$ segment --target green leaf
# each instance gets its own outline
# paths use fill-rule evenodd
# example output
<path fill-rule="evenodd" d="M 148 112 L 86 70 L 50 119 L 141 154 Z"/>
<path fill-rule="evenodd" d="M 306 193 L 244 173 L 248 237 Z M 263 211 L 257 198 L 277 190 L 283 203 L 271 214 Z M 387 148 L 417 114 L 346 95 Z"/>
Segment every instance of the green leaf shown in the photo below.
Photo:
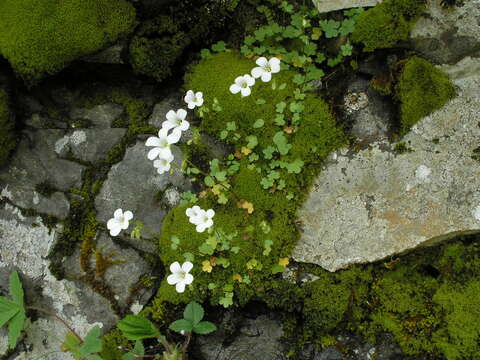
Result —
<path fill-rule="evenodd" d="M 301 159 L 297 159 L 290 163 L 286 163 L 286 168 L 288 172 L 289 173 L 293 173 L 298 174 L 301 172 L 303 165 L 304 167 L 304 163 Z"/>
<path fill-rule="evenodd" d="M 286 83 L 282 83 L 279 87 L 279 90 L 281 90 L 285 89 L 287 84 Z"/>
<path fill-rule="evenodd" d="M 204 315 L 204 311 L 202 306 L 196 302 L 190 302 L 186 307 L 184 311 L 184 319 L 190 321 L 193 325 L 197 324 L 203 319 Z"/>
<path fill-rule="evenodd" d="M 281 130 L 274 135 L 273 140 L 274 143 L 277 147 L 281 155 L 285 155 L 289 152 L 292 147 L 292 145 L 288 143 L 284 133 Z"/>
<path fill-rule="evenodd" d="M 276 151 L 276 149 L 275 148 L 271 146 L 267 146 L 267 147 L 262 150 L 262 151 L 264 155 L 265 159 L 270 160 L 268 159 L 272 159 L 273 155 Z"/>
<path fill-rule="evenodd" d="M 244 39 L 244 43 L 247 45 L 251 45 L 255 42 L 255 38 L 252 36 L 246 36 Z"/>
<path fill-rule="evenodd" d="M 202 59 L 206 59 L 210 57 L 211 55 L 211 53 L 209 49 L 202 49 L 200 52 L 200 54 Z"/>
<path fill-rule="evenodd" d="M 251 149 L 255 148 L 258 144 L 258 140 L 256 136 L 252 135 L 246 137 L 247 142 L 247 146 L 250 150 Z"/>
<path fill-rule="evenodd" d="M 211 255 L 214 253 L 214 248 L 210 245 L 206 243 L 204 243 L 198 247 L 198 249 L 202 254 L 206 254 Z"/>
<path fill-rule="evenodd" d="M 209 187 L 213 187 L 215 184 L 215 182 L 211 176 L 206 176 L 204 179 L 205 184 Z"/>
<path fill-rule="evenodd" d="M 260 128 L 264 126 L 264 120 L 262 119 L 258 119 L 254 122 L 253 127 L 256 128 Z"/>
<path fill-rule="evenodd" d="M 263 254 L 264 256 L 268 256 L 270 253 L 272 249 L 273 241 L 271 240 L 265 240 L 264 245 L 264 249 Z"/>
<path fill-rule="evenodd" d="M 239 252 L 240 248 L 238 247 L 233 247 L 229 250 L 232 252 L 236 254 Z"/>
<path fill-rule="evenodd" d="M 13 308 L 9 310 L 4 310 L 0 312 L 0 327 L 2 327 L 11 319 L 20 311 L 18 308 Z"/>
<path fill-rule="evenodd" d="M 21 307 L 23 307 L 24 295 L 22 285 L 17 272 L 13 271 L 10 275 L 10 287 L 9 291 L 13 301 Z"/>
<path fill-rule="evenodd" d="M 16 347 L 17 341 L 20 336 L 22 330 L 23 330 L 26 317 L 26 314 L 24 309 L 23 308 L 17 312 L 10 320 L 8 324 L 8 337 L 9 345 L 10 349 L 14 349 Z"/>
<path fill-rule="evenodd" d="M 217 265 L 222 265 L 224 269 L 225 268 L 228 268 L 230 265 L 230 261 L 226 258 L 222 257 L 218 257 L 216 261 Z"/>
<path fill-rule="evenodd" d="M 341 54 L 344 56 L 352 56 L 353 46 L 349 44 L 345 44 L 341 46 Z"/>
<path fill-rule="evenodd" d="M 284 113 L 283 112 L 286 107 L 286 103 L 285 102 L 281 102 L 277 104 L 276 105 L 276 112 L 280 113 Z"/>
<path fill-rule="evenodd" d="M 177 320 L 170 324 L 169 329 L 180 333 L 181 331 L 190 332 L 193 330 L 193 324 L 189 321 L 185 319 L 179 319 L 181 320 Z"/>
<path fill-rule="evenodd" d="M 101 331 L 100 327 L 96 326 L 90 330 L 85 337 L 84 341 L 80 349 L 80 354 L 85 357 L 85 356 L 96 353 L 101 352 L 102 348 L 102 340 L 100 339 Z"/>
<path fill-rule="evenodd" d="M 232 305 L 233 305 L 233 293 L 229 292 L 224 294 L 226 295 L 225 296 L 220 298 L 219 300 L 219 304 L 220 304 L 226 308 L 227 308 Z"/>
<path fill-rule="evenodd" d="M 226 125 L 226 129 L 229 131 L 235 131 L 237 129 L 236 124 L 233 120 L 232 122 L 227 122 Z"/>
<path fill-rule="evenodd" d="M 325 37 L 328 38 L 332 38 L 338 36 L 339 32 L 338 30 L 341 24 L 337 21 L 331 19 L 329 20 L 323 20 L 319 22 L 319 24 L 322 29 L 325 33 Z"/>
<path fill-rule="evenodd" d="M 339 31 L 341 35 L 346 36 L 354 32 L 355 28 L 355 20 L 353 19 L 345 19 L 342 23 Z"/>
<path fill-rule="evenodd" d="M 293 78 L 294 79 L 292 79 L 294 83 L 300 85 L 304 83 L 306 79 L 306 77 L 300 74 L 296 74 Z"/>
<path fill-rule="evenodd" d="M 274 119 L 275 124 L 279 126 L 281 126 L 285 125 L 284 114 L 277 114 Z"/>
<path fill-rule="evenodd" d="M 272 274 L 282 273 L 285 269 L 286 268 L 278 264 L 277 264 L 273 265 L 273 266 L 271 270 Z"/>
<path fill-rule="evenodd" d="M 262 99 L 257 99 L 256 102 L 257 105 L 262 105 L 266 103 L 266 100 Z"/>
<path fill-rule="evenodd" d="M 125 337 L 130 340 L 139 340 L 147 338 L 153 338 L 157 337 L 161 334 L 156 327 L 147 319 L 143 317 L 135 315 L 127 315 L 124 319 L 117 323 L 117 326 L 122 332 Z"/>
<path fill-rule="evenodd" d="M 62 351 L 67 352 L 69 352 L 77 359 L 81 358 L 80 349 L 81 341 L 72 332 L 68 332 L 65 336 L 65 339 L 61 346 Z"/>
<path fill-rule="evenodd" d="M 226 45 L 224 41 L 219 41 L 211 47 L 213 51 L 218 52 L 222 52 L 226 50 Z"/>
<path fill-rule="evenodd" d="M 185 261 L 189 261 L 193 263 L 195 259 L 195 258 L 194 254 L 193 254 L 189 252 L 185 252 L 183 255 L 185 259 Z"/>
<path fill-rule="evenodd" d="M 226 138 L 228 135 L 228 131 L 226 130 L 222 130 L 220 133 L 220 139 L 222 139 L 222 140 Z"/>
<path fill-rule="evenodd" d="M 208 285 L 208 289 L 211 290 L 215 289 L 217 286 L 215 283 L 209 283 Z"/>
<path fill-rule="evenodd" d="M 193 332 L 199 334 L 207 334 L 213 332 L 217 330 L 217 328 L 213 323 L 206 321 L 204 321 L 197 324 L 193 327 Z"/>

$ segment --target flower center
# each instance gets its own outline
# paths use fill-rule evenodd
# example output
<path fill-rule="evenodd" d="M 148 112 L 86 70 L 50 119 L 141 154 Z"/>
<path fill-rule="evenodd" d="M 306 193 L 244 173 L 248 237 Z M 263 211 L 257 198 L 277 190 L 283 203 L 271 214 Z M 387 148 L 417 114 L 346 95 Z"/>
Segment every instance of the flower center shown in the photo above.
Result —
<path fill-rule="evenodd" d="M 264 68 L 265 71 L 267 72 L 271 72 L 271 68 L 270 65 L 266 65 Z"/>
<path fill-rule="evenodd" d="M 185 279 L 186 277 L 186 273 L 183 271 L 182 270 L 179 274 L 179 276 L 181 279 Z"/>
<path fill-rule="evenodd" d="M 242 88 L 247 88 L 248 86 L 247 82 L 245 80 L 241 85 Z"/>
<path fill-rule="evenodd" d="M 175 124 L 178 126 L 180 126 L 183 120 L 180 118 L 178 116 L 175 120 Z"/>
<path fill-rule="evenodd" d="M 167 148 L 169 145 L 167 140 L 165 139 L 161 139 L 160 143 L 160 147 L 165 148 Z"/>

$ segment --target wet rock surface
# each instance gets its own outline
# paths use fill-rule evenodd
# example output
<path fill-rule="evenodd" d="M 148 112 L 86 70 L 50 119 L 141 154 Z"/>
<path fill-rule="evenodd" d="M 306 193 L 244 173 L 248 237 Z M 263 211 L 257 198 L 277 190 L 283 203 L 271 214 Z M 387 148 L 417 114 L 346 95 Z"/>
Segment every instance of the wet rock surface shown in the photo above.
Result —
<path fill-rule="evenodd" d="M 387 142 L 375 142 L 368 148 L 355 153 L 346 148 L 331 155 L 329 162 L 315 182 L 313 189 L 299 214 L 303 225 L 303 233 L 293 255 L 296 261 L 318 264 L 331 272 L 355 263 L 371 262 L 424 245 L 430 244 L 462 234 L 480 232 L 480 221 L 475 215 L 475 210 L 480 202 L 480 163 L 472 158 L 473 151 L 477 148 L 480 141 L 480 129 L 477 116 L 480 103 L 478 89 L 480 85 L 480 59 L 466 58 L 454 66 L 444 67 L 459 88 L 458 95 L 445 106 L 419 122 L 402 140 L 410 150 L 402 153 L 395 152 L 395 145 Z"/>
<path fill-rule="evenodd" d="M 480 39 L 478 35 L 480 32 L 480 23 L 479 18 L 480 6 L 480 2 L 476 0 L 471 0 L 457 1 L 455 5 L 450 7 L 442 6 L 440 1 L 434 0 L 428 0 L 427 5 L 427 10 L 424 15 L 416 23 L 411 33 L 411 43 L 415 49 L 421 56 L 439 64 L 446 63 L 452 64 L 467 56 L 480 56 Z"/>
<path fill-rule="evenodd" d="M 314 5 L 315 5 L 320 13 L 325 13 L 338 10 L 354 8 L 363 7 L 370 7 L 374 6 L 383 0 L 313 0 Z"/>

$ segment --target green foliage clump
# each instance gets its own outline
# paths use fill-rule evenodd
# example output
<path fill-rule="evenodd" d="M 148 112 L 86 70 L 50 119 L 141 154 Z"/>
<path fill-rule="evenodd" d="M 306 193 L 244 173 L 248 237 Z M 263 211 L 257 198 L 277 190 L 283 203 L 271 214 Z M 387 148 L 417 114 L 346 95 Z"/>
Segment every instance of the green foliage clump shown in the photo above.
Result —
<path fill-rule="evenodd" d="M 103 360 L 116 360 L 121 359 L 125 352 L 123 349 L 127 349 L 129 345 L 129 341 L 124 337 L 119 329 L 115 328 L 106 334 L 102 336 L 102 350 L 100 354 Z"/>
<path fill-rule="evenodd" d="M 36 82 L 47 75 L 56 73 L 62 69 L 70 62 L 81 56 L 97 51 L 132 31 L 135 24 L 135 9 L 130 3 L 124 0 L 67 0 L 59 2 L 55 0 L 2 0 L 0 4 L 0 53 L 7 58 L 17 73 L 28 82 Z"/>
<path fill-rule="evenodd" d="M 352 40 L 357 43 L 364 43 L 364 50 L 368 52 L 378 49 L 389 48 L 394 46 L 400 41 L 407 39 L 412 28 L 416 21 L 425 9 L 425 0 L 386 0 L 365 12 L 359 16 L 356 27 L 352 35 Z"/>
<path fill-rule="evenodd" d="M 16 146 L 16 138 L 14 129 L 15 127 L 15 121 L 13 113 L 10 107 L 10 103 L 8 94 L 4 89 L 0 88 L 0 167 L 5 166 L 10 155 L 13 150 Z"/>
<path fill-rule="evenodd" d="M 457 93 L 455 87 L 451 82 L 446 74 L 426 60 L 414 56 L 405 63 L 396 88 L 396 95 L 401 103 L 401 125 L 400 134 L 405 134 L 417 121 L 443 106 Z"/>
<path fill-rule="evenodd" d="M 265 84 L 259 80 L 252 89 L 252 96 L 244 97 L 230 93 L 229 88 L 236 77 L 248 73 L 256 63 L 232 52 L 224 52 L 209 56 L 193 67 L 191 72 L 186 78 L 186 86 L 190 89 L 204 92 L 205 103 L 199 111 L 203 117 L 200 129 L 233 146 L 236 155 L 230 154 L 227 158 L 210 162 L 211 175 L 204 178 L 206 186 L 216 178 L 217 182 L 231 188 L 227 191 L 215 184 L 197 203 L 202 209 L 214 208 L 215 212 L 215 234 L 197 233 L 184 211 L 193 204 L 185 204 L 172 209 L 163 221 L 160 239 L 160 257 L 163 263 L 168 265 L 176 261 L 182 262 L 188 259 L 197 265 L 193 271 L 195 279 L 193 286 L 183 294 L 176 294 L 174 287 L 166 284 L 161 287 L 158 296 L 169 302 L 176 303 L 191 299 L 201 301 L 209 297 L 212 304 L 221 304 L 226 307 L 234 303 L 244 304 L 257 295 L 258 291 L 273 274 L 284 269 L 279 260 L 288 258 L 299 236 L 296 220 L 297 210 L 302 203 L 313 178 L 318 172 L 320 162 L 333 150 L 343 145 L 346 140 L 342 130 L 338 128 L 327 103 L 311 94 L 303 94 L 301 101 L 295 98 L 296 88 L 290 80 L 297 74 L 291 71 L 283 71 L 274 75 L 271 82 Z M 216 253 L 208 254 L 209 250 L 205 243 L 205 238 L 216 244 Z M 215 197 L 215 190 L 224 192 L 225 198 Z M 230 122 L 236 123 L 228 125 L 230 135 L 224 138 L 226 126 Z M 222 182 L 223 176 L 230 176 L 227 182 Z"/>

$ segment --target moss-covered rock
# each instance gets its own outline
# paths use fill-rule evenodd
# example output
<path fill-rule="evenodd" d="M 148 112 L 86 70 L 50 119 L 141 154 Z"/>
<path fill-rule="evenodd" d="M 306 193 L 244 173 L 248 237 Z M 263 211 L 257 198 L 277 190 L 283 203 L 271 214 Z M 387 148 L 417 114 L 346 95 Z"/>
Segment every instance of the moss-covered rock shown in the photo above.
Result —
<path fill-rule="evenodd" d="M 47 75 L 56 73 L 62 69 L 70 62 L 83 55 L 97 51 L 132 31 L 135 24 L 135 10 L 131 4 L 124 0 L 67 0 L 59 2 L 54 0 L 37 1 L 33 0 L 5 0 L 0 3 L 0 53 L 7 59 L 18 74 L 28 82 L 35 82 Z"/>
<path fill-rule="evenodd" d="M 361 14 L 358 19 L 355 29 L 352 35 L 352 41 L 359 43 L 363 43 L 365 51 L 369 52 L 376 49 L 389 48 L 395 46 L 399 41 L 407 39 L 412 28 L 415 22 L 420 16 L 425 8 L 425 0 L 386 0 L 373 8 Z"/>
<path fill-rule="evenodd" d="M 172 286 L 166 285 L 160 289 L 159 296 L 166 301 L 176 303 L 190 299 L 204 300 L 208 297 L 213 304 L 221 303 L 226 293 L 235 293 L 235 303 L 244 304 L 256 295 L 256 289 L 265 285 L 265 281 L 272 278 L 272 268 L 277 265 L 280 258 L 288 258 L 299 235 L 296 220 L 296 213 L 304 198 L 322 160 L 332 151 L 345 143 L 345 137 L 341 129 L 337 127 L 328 105 L 321 99 L 309 93 L 302 102 L 304 109 L 297 125 L 291 124 L 289 105 L 296 102 L 294 98 L 294 87 L 291 80 L 295 73 L 286 70 L 275 75 L 271 83 L 257 81 L 249 98 L 231 94 L 229 88 L 235 77 L 249 72 L 256 63 L 232 52 L 213 55 L 194 66 L 186 79 L 186 87 L 204 92 L 203 120 L 200 128 L 220 140 L 225 140 L 234 146 L 236 155 L 231 155 L 226 159 L 219 159 L 220 167 L 226 167 L 234 161 L 239 169 L 233 172 L 227 185 L 232 187 L 230 192 L 220 188 L 216 189 L 225 192 L 229 202 L 225 205 L 219 204 L 213 190 L 197 202 L 202 209 L 213 208 L 215 212 L 215 228 L 217 232 L 213 234 L 197 233 L 185 214 L 186 208 L 192 205 L 182 205 L 172 210 L 165 218 L 162 226 L 160 242 L 160 256 L 163 263 L 168 265 L 175 261 L 184 261 L 182 254 L 188 252 L 195 254 L 194 286 L 182 295 L 177 294 Z M 199 254 L 199 248 L 207 238 L 221 242 L 224 249 L 209 256 Z M 283 135 L 290 148 L 288 153 L 280 156 L 277 149 L 268 156 L 262 150 L 275 148 L 273 137 Z M 272 166 L 284 184 L 266 189 L 261 185 Z M 285 102 L 285 125 L 277 125 L 273 119 L 277 113 L 277 104 Z M 223 139 L 222 133 L 229 121 L 236 121 L 236 136 Z M 251 157 L 241 152 L 247 145 L 249 136 L 255 136 L 253 151 L 259 156 Z M 289 171 L 278 164 L 297 160 L 302 162 L 301 170 Z M 253 204 L 254 211 L 250 214 L 237 205 L 243 200 Z M 180 240 L 177 250 L 171 247 L 171 236 L 177 236 Z M 201 265 L 205 261 L 213 262 L 215 266 L 210 269 Z M 252 126 L 261 117 L 264 124 L 260 127 Z M 238 252 L 228 250 L 238 246 Z M 228 265 L 221 262 L 228 258 Z"/>
<path fill-rule="evenodd" d="M 401 126 L 400 131 L 401 135 L 405 134 L 417 121 L 443 106 L 457 93 L 455 87 L 449 79 L 447 75 L 428 61 L 415 56 L 409 59 L 405 63 L 396 88 L 396 95 L 401 104 Z"/>
<path fill-rule="evenodd" d="M 8 94 L 6 90 L 0 87 L 0 167 L 5 166 L 11 153 L 16 146 L 15 125 L 15 120 L 13 112 L 10 106 L 10 102 Z"/>
<path fill-rule="evenodd" d="M 129 47 L 129 54 L 131 65 L 136 73 L 149 76 L 161 81 L 173 74 L 173 66 L 178 63 L 182 63 L 182 57 L 189 46 L 207 46 L 213 42 L 216 36 L 216 32 L 223 27 L 231 6 L 228 2 L 221 2 L 209 0 L 188 0 L 174 3 L 160 15 L 143 23 L 132 40 Z"/>

